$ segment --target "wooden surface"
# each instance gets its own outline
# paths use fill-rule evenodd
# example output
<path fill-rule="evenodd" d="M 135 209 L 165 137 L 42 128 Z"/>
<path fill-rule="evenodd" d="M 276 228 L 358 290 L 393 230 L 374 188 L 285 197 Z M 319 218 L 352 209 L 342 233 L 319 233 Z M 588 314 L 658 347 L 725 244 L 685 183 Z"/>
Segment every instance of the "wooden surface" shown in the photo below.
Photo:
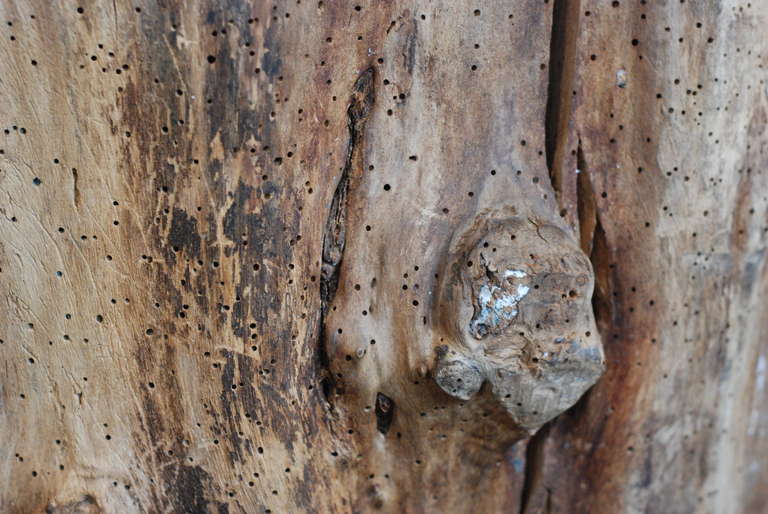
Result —
<path fill-rule="evenodd" d="M 17 0 L 0 3 L 0 359 L 0 509 L 4 512 L 268 512 L 761 513 L 768 509 L 767 275 L 768 189 L 766 174 L 768 7 L 760 1 L 409 1 L 68 1 Z M 520 313 L 553 325 L 525 325 L 525 344 L 494 336 L 475 344 L 464 334 L 482 306 L 451 301 L 482 287 L 483 273 L 463 269 L 462 256 L 482 251 L 488 219 L 521 230 L 519 245 L 499 246 L 505 264 L 537 241 L 545 256 L 559 252 L 576 262 L 555 283 L 558 288 L 584 277 L 579 289 Z M 578 397 L 599 374 L 604 348 L 605 374 L 575 406 L 527 438 L 527 423 L 490 375 L 482 389 L 464 401 L 435 381 L 443 350 L 483 354 L 482 371 L 513 369 L 545 334 L 577 338 L 600 358 L 578 360 L 552 388 L 552 398 Z M 531 366 L 530 389 L 537 391 L 542 363 Z M 528 271 L 539 273 L 532 251 Z M 549 310 L 578 316 L 547 317 Z"/>

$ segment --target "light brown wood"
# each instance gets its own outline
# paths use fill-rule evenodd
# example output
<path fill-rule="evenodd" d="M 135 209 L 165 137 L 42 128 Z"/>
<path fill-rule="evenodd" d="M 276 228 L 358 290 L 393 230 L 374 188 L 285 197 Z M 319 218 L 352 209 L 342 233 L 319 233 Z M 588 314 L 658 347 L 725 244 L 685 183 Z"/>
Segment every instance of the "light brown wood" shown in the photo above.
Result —
<path fill-rule="evenodd" d="M 17 0 L 0 4 L 0 317 L 0 512 L 272 512 L 761 513 L 768 509 L 767 275 L 766 72 L 768 5 L 754 1 L 565 0 L 388 2 L 199 0 L 123 2 Z"/>

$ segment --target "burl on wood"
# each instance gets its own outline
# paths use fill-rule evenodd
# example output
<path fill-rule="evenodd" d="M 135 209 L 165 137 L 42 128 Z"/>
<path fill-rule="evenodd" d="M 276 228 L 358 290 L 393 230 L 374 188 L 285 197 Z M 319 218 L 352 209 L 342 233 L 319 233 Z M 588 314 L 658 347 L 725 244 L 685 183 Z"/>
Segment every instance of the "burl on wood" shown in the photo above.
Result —
<path fill-rule="evenodd" d="M 520 427 L 531 434 L 542 425 L 573 405 L 600 376 L 604 365 L 603 349 L 597 332 L 591 303 L 594 281 L 590 262 L 566 230 L 548 221 L 515 216 L 509 213 L 489 211 L 482 213 L 465 232 L 459 233 L 451 245 L 449 259 L 444 268 L 436 317 L 439 321 L 435 336 L 437 359 L 435 379 L 442 389 L 460 399 L 467 400 L 476 394 L 487 380 L 493 393 Z"/>

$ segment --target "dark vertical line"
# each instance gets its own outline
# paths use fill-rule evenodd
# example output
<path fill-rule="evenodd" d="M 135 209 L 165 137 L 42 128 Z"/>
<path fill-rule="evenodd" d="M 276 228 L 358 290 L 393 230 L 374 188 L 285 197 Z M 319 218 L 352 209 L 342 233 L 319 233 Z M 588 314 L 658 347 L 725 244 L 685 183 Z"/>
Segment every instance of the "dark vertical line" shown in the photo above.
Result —
<path fill-rule="evenodd" d="M 567 151 L 573 86 L 575 75 L 576 48 L 579 31 L 580 0 L 553 0 L 552 25 L 550 37 L 550 52 L 546 110 L 544 123 L 545 133 L 545 155 L 551 184 L 562 209 L 564 200 L 560 198 L 562 191 L 571 189 L 565 187 L 564 182 L 563 167 Z"/>
<path fill-rule="evenodd" d="M 583 251 L 590 259 L 595 277 L 595 288 L 592 298 L 592 305 L 595 317 L 598 323 L 610 323 L 612 318 L 612 303 L 608 294 L 610 283 L 610 253 L 605 232 L 601 224 L 596 198 L 592 181 L 592 174 L 579 140 L 577 151 L 577 168 L 579 172 L 577 179 L 577 204 L 580 238 L 580 245 Z"/>
<path fill-rule="evenodd" d="M 521 496 L 519 514 L 525 514 L 536 492 L 540 486 L 543 473 L 544 461 L 544 446 L 550 430 L 550 425 L 546 424 L 527 442 L 524 475 L 524 481 Z"/>
<path fill-rule="evenodd" d="M 595 286 L 592 298 L 592 308 L 599 327 L 606 327 L 611 326 L 614 322 L 613 316 L 616 311 L 613 299 L 610 293 L 612 286 L 612 282 L 613 278 L 610 267 L 610 251 L 605 232 L 598 218 L 596 223 L 593 240 L 592 250 L 589 256 L 594 271 L 595 279 Z"/>
<path fill-rule="evenodd" d="M 79 209 L 80 201 L 80 191 L 78 183 L 78 173 L 76 169 L 72 167 L 73 187 L 73 199 L 75 207 Z"/>
<path fill-rule="evenodd" d="M 574 73 L 573 69 L 576 39 L 578 35 L 579 0 L 554 0 L 553 6 L 546 110 L 544 122 L 546 162 L 552 187 L 559 201 L 561 186 L 562 150 L 566 142 L 568 123 L 570 115 L 570 91 Z M 545 447 L 550 428 L 549 423 L 531 437 L 527 444 L 523 486 L 521 494 L 519 514 L 525 514 L 542 486 L 544 469 Z M 547 491 L 546 508 L 551 508 L 551 495 Z"/>
<path fill-rule="evenodd" d="M 550 46 L 549 73 L 545 126 L 545 145 L 547 166 L 552 174 L 558 139 L 561 105 L 562 85 L 565 59 L 567 8 L 567 0 L 554 0 Z"/>
<path fill-rule="evenodd" d="M 579 224 L 580 238 L 580 245 L 585 254 L 592 255 L 593 241 L 597 224 L 597 208 L 589 168 L 586 162 L 580 140 L 577 149 L 577 168 L 578 172 L 577 181 L 577 212 Z"/>

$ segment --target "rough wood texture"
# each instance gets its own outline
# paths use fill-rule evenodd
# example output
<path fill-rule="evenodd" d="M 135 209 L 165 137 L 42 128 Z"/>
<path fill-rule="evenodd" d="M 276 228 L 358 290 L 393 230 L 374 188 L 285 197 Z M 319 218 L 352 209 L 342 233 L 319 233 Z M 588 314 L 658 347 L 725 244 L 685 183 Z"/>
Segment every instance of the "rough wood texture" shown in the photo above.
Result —
<path fill-rule="evenodd" d="M 0 3 L 0 293 L 0 450 L 0 509 L 4 512 L 270 512 L 761 513 L 768 509 L 768 362 L 766 125 L 767 117 L 765 2 L 672 0 L 366 1 L 138 0 L 134 2 L 19 0 Z M 605 374 L 573 408 L 528 435 L 576 400 L 600 375 Z"/>

